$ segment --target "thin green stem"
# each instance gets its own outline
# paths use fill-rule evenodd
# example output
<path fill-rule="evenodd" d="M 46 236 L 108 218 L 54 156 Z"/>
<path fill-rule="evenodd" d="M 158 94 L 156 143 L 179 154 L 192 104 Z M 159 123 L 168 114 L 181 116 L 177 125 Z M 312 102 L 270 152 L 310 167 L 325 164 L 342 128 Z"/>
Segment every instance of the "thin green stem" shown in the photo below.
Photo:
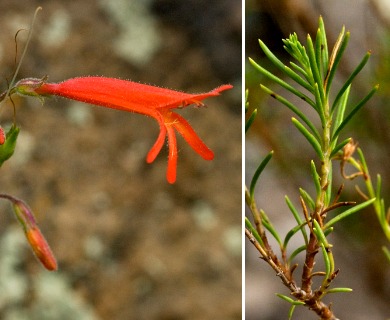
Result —
<path fill-rule="evenodd" d="M 42 7 L 37 7 L 34 14 L 33 19 L 31 23 L 28 35 L 27 41 L 21 56 L 20 61 L 15 71 L 12 79 L 9 84 L 9 86 L 4 96 L 4 98 L 7 98 L 9 96 L 12 89 L 17 76 L 21 66 L 21 64 L 27 51 L 28 47 L 29 44 L 32 36 L 32 32 L 36 17 L 39 11 L 42 10 Z M 3 95 L 4 94 L 0 95 L 3 96 Z M 1 107 L 1 102 L 0 105 Z"/>

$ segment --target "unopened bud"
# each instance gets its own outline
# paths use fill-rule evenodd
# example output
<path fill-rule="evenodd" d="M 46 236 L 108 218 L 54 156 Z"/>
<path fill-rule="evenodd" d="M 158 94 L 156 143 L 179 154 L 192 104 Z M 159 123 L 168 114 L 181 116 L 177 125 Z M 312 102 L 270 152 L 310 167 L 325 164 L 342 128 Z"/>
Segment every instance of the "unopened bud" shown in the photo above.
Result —
<path fill-rule="evenodd" d="M 42 234 L 37 224 L 33 213 L 25 202 L 10 195 L 6 194 L 0 194 L 0 198 L 8 200 L 12 203 L 15 214 L 18 220 L 21 224 L 24 230 L 27 239 L 35 255 L 45 268 L 51 271 L 57 270 L 57 263 L 55 258 L 46 240 Z"/>
<path fill-rule="evenodd" d="M 38 260 L 42 263 L 44 267 L 50 271 L 57 271 L 57 262 L 46 240 L 37 226 L 25 231 L 26 236 L 29 243 L 34 253 Z"/>

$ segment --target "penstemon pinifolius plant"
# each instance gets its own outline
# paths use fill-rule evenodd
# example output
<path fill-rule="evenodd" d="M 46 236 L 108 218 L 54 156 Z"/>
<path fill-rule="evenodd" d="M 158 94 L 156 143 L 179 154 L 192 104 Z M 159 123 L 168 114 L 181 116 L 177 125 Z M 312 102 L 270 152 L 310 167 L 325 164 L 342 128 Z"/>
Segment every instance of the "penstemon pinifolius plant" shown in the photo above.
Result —
<path fill-rule="evenodd" d="M 369 51 L 343 85 L 338 89 L 332 87 L 336 72 L 350 36 L 343 28 L 331 52 L 329 52 L 323 20 L 320 17 L 315 42 L 308 34 L 306 46 L 302 45 L 295 33 L 283 41 L 285 50 L 295 61 L 287 66 L 276 57 L 260 39 L 259 45 L 269 60 L 289 78 L 293 81 L 293 85 L 288 83 L 249 58 L 250 62 L 256 70 L 308 104 L 319 118 L 315 124 L 301 108 L 269 88 L 261 84 L 261 89 L 292 111 L 296 115 L 292 119 L 293 124 L 306 139 L 315 152 L 316 158 L 310 162 L 310 171 L 315 191 L 313 195 L 300 188 L 300 209 L 294 206 L 291 200 L 286 196 L 286 203 L 297 224 L 283 237 L 276 230 L 267 214 L 257 206 L 255 195 L 255 190 L 259 177 L 273 155 L 273 150 L 263 159 L 253 175 L 249 187 L 245 187 L 245 200 L 253 219 L 245 218 L 245 230 L 246 236 L 260 254 L 261 258 L 272 267 L 285 286 L 289 289 L 291 296 L 276 294 L 291 304 L 289 318 L 290 320 L 297 305 L 304 306 L 316 313 L 322 319 L 337 319 L 331 305 L 323 302 L 323 298 L 329 293 L 340 292 L 351 292 L 351 288 L 333 288 L 332 283 L 339 272 L 332 251 L 332 245 L 327 238 L 339 221 L 372 205 L 385 235 L 390 242 L 390 213 L 386 213 L 384 201 L 381 197 L 381 179 L 378 174 L 376 185 L 372 180 L 362 151 L 351 138 L 339 141 L 340 136 L 349 122 L 378 89 L 378 84 L 358 103 L 350 105 L 349 98 L 352 82 L 366 64 L 370 56 Z M 359 177 L 364 179 L 366 191 L 357 190 L 362 197 L 362 202 L 340 201 L 342 186 L 338 189 L 333 186 L 333 161 L 339 161 L 342 178 L 349 180 Z M 247 116 L 245 131 L 248 131 L 256 118 L 257 110 L 249 112 L 247 91 L 245 109 Z M 289 254 L 287 248 L 291 239 L 295 234 L 301 234 L 303 244 Z M 305 254 L 301 276 L 293 272 L 297 270 L 296 256 L 301 253 Z M 343 210 L 334 217 L 327 220 L 327 214 L 337 208 Z M 355 173 L 347 175 L 344 169 L 347 164 L 356 169 Z M 315 265 L 317 260 L 323 260 L 324 270 L 316 270 Z M 271 238 L 278 244 L 280 255 L 271 246 Z M 384 246 L 383 250 L 390 261 L 390 252 Z M 313 281 L 314 277 L 321 279 L 316 287 Z M 354 158 L 354 152 L 357 148 L 358 157 Z"/>

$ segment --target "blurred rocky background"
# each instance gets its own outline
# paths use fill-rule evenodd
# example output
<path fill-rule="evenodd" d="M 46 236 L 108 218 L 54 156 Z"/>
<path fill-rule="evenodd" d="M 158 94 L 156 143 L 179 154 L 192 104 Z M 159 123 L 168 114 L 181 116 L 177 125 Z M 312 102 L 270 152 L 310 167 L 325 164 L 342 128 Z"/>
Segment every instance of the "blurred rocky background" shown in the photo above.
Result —
<path fill-rule="evenodd" d="M 343 138 L 353 136 L 363 150 L 372 175 L 381 174 L 383 182 L 383 195 L 388 207 L 390 203 L 390 168 L 389 164 L 390 126 L 390 68 L 389 1 L 371 0 L 322 1 L 294 0 L 246 0 L 246 29 L 245 34 L 246 54 L 262 65 L 273 70 L 260 48 L 257 39 L 261 39 L 285 62 L 288 57 L 283 48 L 282 38 L 286 38 L 295 31 L 304 44 L 308 32 L 314 38 L 317 30 L 319 15 L 323 17 L 328 37 L 328 46 L 332 48 L 343 25 L 351 32 L 351 37 L 339 70 L 338 84 L 343 83 L 369 49 L 373 53 L 366 67 L 353 84 L 351 98 L 356 104 L 375 84 L 380 83 L 379 91 L 345 131 Z M 313 151 L 306 141 L 291 123 L 292 113 L 284 106 L 269 98 L 259 90 L 260 80 L 281 93 L 286 93 L 280 87 L 259 76 L 246 60 L 246 86 L 250 91 L 250 106 L 259 110 L 257 119 L 246 140 L 246 181 L 248 182 L 260 160 L 272 149 L 276 153 L 261 178 L 256 194 L 259 207 L 263 208 L 279 229 L 283 236 L 294 224 L 294 220 L 284 201 L 285 194 L 299 207 L 299 186 L 313 192 L 312 180 L 309 174 L 309 161 L 315 158 Z M 327 296 L 326 302 L 334 301 L 333 308 L 340 319 L 387 319 L 390 315 L 389 303 L 390 297 L 390 267 L 381 250 L 382 245 L 389 245 L 380 228 L 374 210 L 368 209 L 334 227 L 336 232 L 329 239 L 334 246 L 336 267 L 341 269 L 334 285 L 340 287 L 352 287 L 354 292 Z M 275 292 L 289 295 L 287 291 L 276 277 L 270 267 L 260 260 L 252 245 L 246 242 L 246 319 L 287 319 L 289 304 L 274 296 Z M 342 199 L 361 201 L 354 188 L 359 181 L 346 182 Z M 318 319 L 315 315 L 302 308 L 297 308 L 292 319 Z M 302 245 L 300 237 L 295 235 L 296 241 L 291 247 Z M 334 170 L 336 177 L 339 172 L 339 164 L 335 163 Z M 337 179 L 335 189 L 342 181 Z M 297 262 L 302 265 L 302 260 L 298 257 Z"/>
<path fill-rule="evenodd" d="M 142 116 L 59 99 L 46 99 L 42 105 L 39 100 L 15 97 L 16 121 L 22 128 L 14 157 L 2 166 L 0 180 L 1 190 L 23 199 L 31 206 L 59 262 L 59 272 L 51 273 L 44 270 L 29 251 L 21 229 L 12 215 L 9 204 L 1 201 L 0 248 L 0 319 L 41 319 L 241 319 L 241 313 L 241 23 L 241 2 L 233 0 L 202 1 L 154 0 L 17 1 L 0 0 L 0 54 L 1 86 L 4 91 L 15 69 L 15 33 L 20 29 L 28 29 L 35 7 L 41 6 L 28 52 L 17 78 L 48 76 L 54 82 L 77 76 L 98 75 L 121 78 L 193 93 L 208 91 L 224 83 L 233 83 L 234 89 L 206 101 L 207 108 L 187 108 L 179 112 L 187 118 L 199 135 L 215 153 L 215 161 L 204 161 L 179 137 L 178 179 L 174 185 L 169 185 L 165 178 L 167 159 L 166 149 L 151 166 L 145 163 L 146 154 L 158 135 L 158 127 L 155 121 Z M 6 128 L 13 122 L 13 105 L 7 104 L 1 111 L 1 125 Z M 27 32 L 22 30 L 18 37 L 18 60 L 25 43 Z"/>

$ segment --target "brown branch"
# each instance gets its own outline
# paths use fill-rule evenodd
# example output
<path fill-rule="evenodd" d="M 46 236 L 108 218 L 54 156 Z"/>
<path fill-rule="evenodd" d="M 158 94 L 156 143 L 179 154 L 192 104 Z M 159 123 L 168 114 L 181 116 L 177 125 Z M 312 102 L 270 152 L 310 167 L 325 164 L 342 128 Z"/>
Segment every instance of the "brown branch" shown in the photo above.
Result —
<path fill-rule="evenodd" d="M 255 247 L 260 253 L 261 254 L 261 258 L 264 260 L 275 270 L 276 274 L 282 281 L 285 286 L 288 287 L 291 292 L 298 292 L 298 289 L 294 281 L 291 280 L 286 274 L 286 270 L 280 266 L 278 261 L 276 262 L 268 255 L 264 249 L 259 243 L 248 229 L 245 229 L 245 234 L 248 239 Z M 290 274 L 289 271 L 288 274 Z"/>
<path fill-rule="evenodd" d="M 307 245 L 305 261 L 304 263 L 302 275 L 302 291 L 310 293 L 312 290 L 312 275 L 314 267 L 315 262 L 314 260 L 315 256 L 318 252 L 318 243 L 316 238 L 313 232 L 310 232 L 310 237 L 308 245 Z"/>
<path fill-rule="evenodd" d="M 246 198 L 245 199 L 248 206 L 252 214 L 256 228 L 256 229 L 259 234 L 264 245 L 264 249 L 266 250 L 268 256 L 270 256 L 275 263 L 279 266 L 281 265 L 276 255 L 273 251 L 268 241 L 268 239 L 262 221 L 262 216 L 260 212 L 257 207 L 256 202 L 251 199 L 249 193 L 249 192 L 246 188 L 245 193 Z"/>

